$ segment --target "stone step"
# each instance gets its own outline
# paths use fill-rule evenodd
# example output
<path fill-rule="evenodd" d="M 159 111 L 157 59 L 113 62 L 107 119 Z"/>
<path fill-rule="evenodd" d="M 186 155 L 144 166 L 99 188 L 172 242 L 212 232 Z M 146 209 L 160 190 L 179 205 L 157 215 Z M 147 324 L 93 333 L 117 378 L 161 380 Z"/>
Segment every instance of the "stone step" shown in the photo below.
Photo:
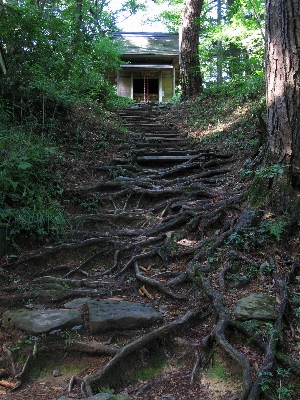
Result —
<path fill-rule="evenodd" d="M 178 131 L 172 124 L 167 126 L 162 125 L 158 119 L 160 114 L 157 112 L 153 111 L 152 107 L 143 106 L 142 108 L 138 107 L 132 107 L 134 108 L 120 110 L 118 114 L 123 126 L 127 128 L 130 132 L 130 134 L 136 141 L 136 148 L 145 148 L 147 144 L 152 147 L 164 148 L 163 144 L 170 143 L 174 148 L 185 145 L 186 140 Z M 156 162 L 173 163 L 183 162 L 173 159 L 164 159 L 166 160 Z M 154 162 L 146 159 L 141 159 L 140 162 L 145 163 Z M 166 156 L 186 156 L 183 154 L 170 154 Z M 154 119 L 156 115 L 157 119 Z"/>
<path fill-rule="evenodd" d="M 157 165 L 166 164 L 177 164 L 182 163 L 188 161 L 193 157 L 192 155 L 178 156 L 156 156 L 152 155 L 154 156 L 141 156 L 136 158 L 136 161 L 139 165 L 144 164 L 153 164 Z"/>
<path fill-rule="evenodd" d="M 134 118 L 143 119 L 155 118 L 152 114 L 148 113 L 140 114 L 142 113 L 119 113 L 119 116 L 126 119 Z"/>
<path fill-rule="evenodd" d="M 122 119 L 122 125 L 126 125 L 134 123 L 134 124 L 138 123 L 139 125 L 144 123 L 145 121 L 149 122 L 153 122 L 153 124 L 157 124 L 157 122 L 150 116 L 145 117 L 135 116 L 124 116 L 120 119 Z"/>
<path fill-rule="evenodd" d="M 201 152 L 198 151 L 200 150 L 179 150 L 171 148 L 166 148 L 166 149 L 159 151 L 149 151 L 141 149 L 136 149 L 134 152 L 136 155 L 141 157 L 144 156 L 193 156 L 197 155 L 201 156 Z"/>
<path fill-rule="evenodd" d="M 152 114 L 151 110 L 134 110 L 128 109 L 130 110 L 122 110 L 118 112 L 118 115 L 122 115 L 120 116 L 127 115 L 136 115 L 145 116 L 152 115 Z"/>
<path fill-rule="evenodd" d="M 175 134 L 182 136 L 179 132 L 173 130 L 167 129 L 169 130 L 160 130 L 146 129 L 142 131 L 141 129 L 134 129 L 136 130 L 131 130 L 130 133 L 140 133 L 153 135 L 158 134 L 162 135 Z"/>
<path fill-rule="evenodd" d="M 136 142 L 135 145 L 136 149 L 146 149 L 144 148 L 153 149 L 161 149 L 170 148 L 170 145 L 172 145 L 172 149 L 174 149 L 178 147 L 176 146 L 180 146 L 180 148 L 183 148 L 187 146 L 186 140 L 182 139 L 176 139 L 175 141 L 173 140 L 172 142 L 168 141 L 161 141 L 157 140 L 151 141 L 146 141 Z"/>
<path fill-rule="evenodd" d="M 154 138 L 157 136 L 168 138 L 173 138 L 182 137 L 179 133 L 169 132 L 162 132 L 156 133 L 152 132 L 131 132 L 130 135 L 137 138 Z"/>
<path fill-rule="evenodd" d="M 135 128 L 150 128 L 155 131 L 160 130 L 166 130 L 169 128 L 162 125 L 160 125 L 156 123 L 146 123 L 142 122 L 144 123 L 126 123 L 122 125 L 126 127 L 131 127 L 131 126 Z"/>
<path fill-rule="evenodd" d="M 185 141 L 186 140 L 175 137 L 171 137 L 171 138 L 163 136 L 164 135 L 157 135 L 159 134 L 147 137 L 144 138 L 144 141 L 149 142 L 161 141 L 166 142 L 172 142 L 181 143 L 185 143 Z"/>

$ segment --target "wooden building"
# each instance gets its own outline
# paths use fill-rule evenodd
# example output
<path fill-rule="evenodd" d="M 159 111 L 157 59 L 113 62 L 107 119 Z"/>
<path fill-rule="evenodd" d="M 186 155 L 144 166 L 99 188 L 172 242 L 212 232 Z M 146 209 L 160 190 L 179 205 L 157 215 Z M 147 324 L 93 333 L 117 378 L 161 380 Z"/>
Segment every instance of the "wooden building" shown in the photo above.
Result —
<path fill-rule="evenodd" d="M 117 94 L 124 97 L 128 97 L 138 102 L 144 101 L 147 102 L 167 102 L 175 95 L 175 88 L 179 82 L 179 39 L 178 34 L 158 33 L 153 33 L 119 32 L 114 34 L 114 38 L 119 38 L 123 50 L 121 58 L 123 62 L 116 78 L 117 90 Z"/>

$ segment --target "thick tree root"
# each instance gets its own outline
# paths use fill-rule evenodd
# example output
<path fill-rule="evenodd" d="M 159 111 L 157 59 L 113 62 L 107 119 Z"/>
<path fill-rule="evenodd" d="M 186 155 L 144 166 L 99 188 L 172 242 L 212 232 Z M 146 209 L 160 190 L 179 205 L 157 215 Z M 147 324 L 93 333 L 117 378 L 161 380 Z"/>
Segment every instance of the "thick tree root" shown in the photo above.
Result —
<path fill-rule="evenodd" d="M 170 289 L 160 282 L 150 278 L 146 277 L 141 273 L 137 262 L 135 262 L 135 273 L 138 280 L 140 281 L 156 288 L 167 295 L 175 299 L 180 300 L 188 300 L 187 296 L 180 294 L 172 292 Z"/>
<path fill-rule="evenodd" d="M 107 378 L 111 381 L 113 380 L 113 373 L 118 364 L 127 356 L 143 348 L 152 342 L 161 338 L 165 338 L 168 334 L 172 333 L 180 329 L 184 329 L 186 325 L 196 320 L 198 321 L 206 319 L 211 312 L 211 309 L 198 309 L 189 311 L 184 315 L 170 323 L 154 330 L 144 335 L 127 345 L 123 347 L 117 355 L 102 369 L 96 374 L 85 379 L 85 384 L 88 395 L 92 395 L 94 391 L 94 388 L 105 386 Z"/>
<path fill-rule="evenodd" d="M 221 347 L 241 366 L 243 373 L 243 378 L 244 388 L 242 393 L 240 396 L 240 400 L 244 400 L 248 399 L 249 392 L 252 386 L 252 382 L 250 372 L 250 365 L 248 359 L 241 353 L 234 348 L 228 341 L 225 336 L 226 329 L 230 326 L 232 322 L 223 304 L 223 298 L 221 294 L 212 287 L 208 279 L 202 276 L 200 279 L 201 284 L 206 293 L 209 298 L 211 298 L 216 312 L 219 318 L 217 323 L 213 331 L 210 335 L 209 340 L 207 337 L 204 344 L 211 343 L 213 337 Z"/>
<path fill-rule="evenodd" d="M 280 279 L 277 279 L 280 291 L 280 302 L 278 310 L 278 315 L 274 325 L 274 329 L 271 331 L 266 348 L 266 353 L 264 361 L 262 367 L 259 372 L 256 382 L 254 382 L 253 386 L 249 395 L 249 400 L 254 400 L 258 399 L 262 391 L 262 381 L 267 375 L 273 371 L 275 362 L 276 355 L 276 351 L 277 347 L 280 343 L 283 344 L 282 333 L 282 321 L 285 311 L 287 303 L 288 292 L 287 291 L 286 282 Z"/>

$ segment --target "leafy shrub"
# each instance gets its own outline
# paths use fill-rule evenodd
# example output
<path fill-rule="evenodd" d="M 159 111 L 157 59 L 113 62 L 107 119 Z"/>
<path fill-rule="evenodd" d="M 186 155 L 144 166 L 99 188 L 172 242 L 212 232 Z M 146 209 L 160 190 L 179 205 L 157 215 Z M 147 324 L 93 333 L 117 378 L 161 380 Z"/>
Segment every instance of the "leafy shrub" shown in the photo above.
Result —
<path fill-rule="evenodd" d="M 118 96 L 114 93 L 110 93 L 106 100 L 105 105 L 108 110 L 110 110 L 114 111 L 133 106 L 135 104 L 134 100 L 133 100 L 128 97 L 124 97 Z"/>
<path fill-rule="evenodd" d="M 247 251 L 251 251 L 251 249 L 256 248 L 264 243 L 267 237 L 267 233 L 265 227 L 261 226 L 253 227 L 245 227 L 240 229 L 239 231 L 235 232 L 229 237 L 228 242 L 231 246 L 238 249 Z"/>
<path fill-rule="evenodd" d="M 109 179 L 114 179 L 120 176 L 127 177 L 131 177 L 133 176 L 131 171 L 128 170 L 121 167 L 118 167 L 118 168 L 110 170 L 108 176 L 109 174 Z"/>
<path fill-rule="evenodd" d="M 24 207 L 13 212 L 10 222 L 12 228 L 10 230 L 10 235 L 14 236 L 22 232 L 29 233 L 29 234 L 42 239 L 44 237 L 48 235 L 55 236 L 64 233 L 67 221 L 66 216 L 60 204 L 56 201 L 51 201 L 48 205 L 43 203 L 40 198 L 41 203 L 33 206 L 35 207 Z"/>
<path fill-rule="evenodd" d="M 227 97 L 226 96 L 234 97 L 238 100 L 243 100 L 255 98 L 258 96 L 262 97 L 260 100 L 263 104 L 264 98 L 264 77 L 260 75 L 253 74 L 246 79 L 241 76 L 236 76 L 228 82 L 224 82 L 221 86 L 216 83 L 210 83 L 205 90 L 206 94 L 217 96 L 216 95 Z"/>
<path fill-rule="evenodd" d="M 62 194 L 62 190 L 59 186 L 59 173 L 53 173 L 51 166 L 54 164 L 54 157 L 57 157 L 56 149 L 43 143 L 43 139 L 37 136 L 20 129 L 14 128 L 9 129 L 2 125 L 0 128 L 0 227 L 5 227 L 9 236 L 18 236 L 21 232 L 33 237 L 43 238 L 46 235 L 56 235 L 62 233 L 67 223 L 67 218 L 58 202 L 57 197 Z"/>
<path fill-rule="evenodd" d="M 278 240 L 276 241 L 280 241 L 282 235 L 285 229 L 286 225 L 287 224 L 285 220 L 281 219 L 277 219 L 279 220 L 271 221 L 266 223 L 266 229 L 269 234 L 273 236 Z"/>

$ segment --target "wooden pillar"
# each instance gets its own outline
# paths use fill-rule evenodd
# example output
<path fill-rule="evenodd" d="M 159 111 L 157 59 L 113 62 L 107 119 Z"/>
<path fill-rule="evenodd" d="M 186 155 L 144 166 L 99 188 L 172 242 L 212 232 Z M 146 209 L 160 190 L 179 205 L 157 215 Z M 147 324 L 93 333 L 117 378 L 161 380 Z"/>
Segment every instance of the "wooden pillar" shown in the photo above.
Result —
<path fill-rule="evenodd" d="M 133 71 L 131 71 L 130 82 L 130 98 L 133 99 Z"/>
<path fill-rule="evenodd" d="M 163 96 L 162 83 L 162 70 L 160 70 L 159 75 L 159 102 L 160 102 L 164 101 L 162 100 Z"/>

